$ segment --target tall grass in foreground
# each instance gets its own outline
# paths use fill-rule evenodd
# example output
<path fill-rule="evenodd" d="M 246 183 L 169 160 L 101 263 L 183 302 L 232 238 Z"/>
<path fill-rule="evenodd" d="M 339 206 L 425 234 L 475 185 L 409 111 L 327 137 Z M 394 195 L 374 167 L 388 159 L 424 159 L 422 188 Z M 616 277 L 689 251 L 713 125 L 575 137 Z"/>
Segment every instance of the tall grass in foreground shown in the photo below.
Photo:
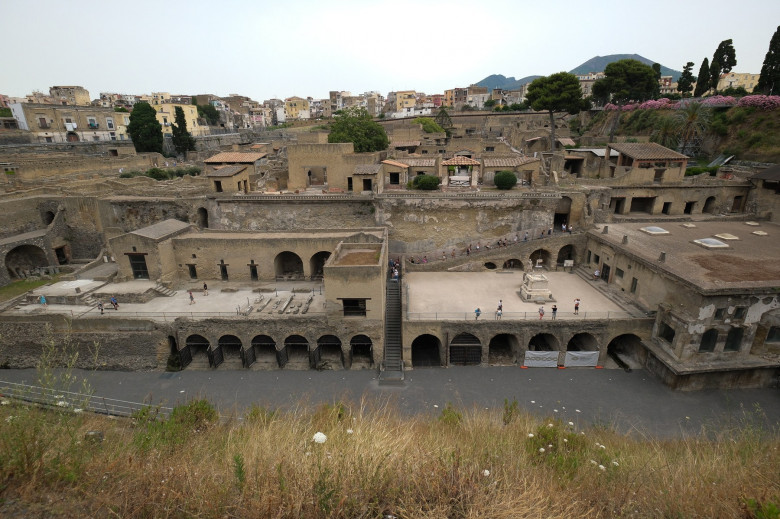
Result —
<path fill-rule="evenodd" d="M 220 420 L 210 403 L 196 400 L 176 409 L 169 419 L 161 420 L 151 408 L 128 420 L 31 408 L 9 401 L 0 406 L 0 497 L 33 507 L 55 498 L 64 517 L 389 517 L 404 518 L 773 517 L 772 507 L 780 502 L 780 436 L 756 425 L 748 413 L 744 422 L 679 440 L 635 439 L 601 428 L 581 428 L 571 422 L 535 419 L 508 402 L 503 411 L 463 411 L 448 405 L 438 417 L 404 417 L 386 405 L 375 408 L 338 404 L 305 411 L 276 412 L 258 407 L 243 416 Z M 103 431 L 104 442 L 90 442 L 86 432 Z M 46 423 L 55 424 L 60 437 L 47 437 Z M 28 430 L 30 422 L 45 425 Z"/>

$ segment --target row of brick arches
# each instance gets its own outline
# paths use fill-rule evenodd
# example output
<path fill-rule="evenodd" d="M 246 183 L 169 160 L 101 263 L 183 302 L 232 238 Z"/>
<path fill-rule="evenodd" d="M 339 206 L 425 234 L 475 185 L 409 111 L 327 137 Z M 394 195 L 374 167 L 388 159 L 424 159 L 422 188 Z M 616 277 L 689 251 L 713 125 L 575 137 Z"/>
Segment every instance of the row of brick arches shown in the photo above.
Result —
<path fill-rule="evenodd" d="M 575 249 L 573 245 L 569 244 L 560 248 L 556 256 L 548 250 L 543 248 L 537 249 L 531 253 L 528 257 L 522 259 L 514 257 L 501 261 L 485 261 L 484 267 L 490 270 L 500 268 L 507 270 L 530 270 L 536 267 L 552 268 L 556 265 L 563 265 L 565 260 L 571 260 L 575 259 Z"/>
<path fill-rule="evenodd" d="M 169 337 L 170 354 L 178 359 L 180 368 L 184 368 L 192 364 L 213 367 L 223 366 L 229 369 L 248 368 L 254 366 L 268 369 L 275 368 L 298 369 L 344 369 L 369 368 L 373 367 L 373 343 L 367 335 L 354 335 L 345 346 L 336 335 L 322 335 L 313 345 L 302 335 L 290 335 L 279 344 L 269 335 L 258 335 L 252 338 L 249 344 L 243 344 L 240 338 L 234 335 L 223 335 L 213 344 L 207 338 L 197 334 L 187 336 L 184 346 L 179 348 L 174 337 Z"/>
<path fill-rule="evenodd" d="M 446 363 L 445 354 L 448 354 L 449 364 L 460 365 L 475 365 L 484 363 L 502 365 L 512 365 L 517 357 L 525 351 L 602 351 L 597 339 L 590 333 L 578 333 L 572 336 L 564 348 L 557 337 L 548 333 L 540 333 L 533 336 L 524 347 L 514 334 L 497 334 L 491 338 L 487 347 L 487 358 L 485 358 L 485 349 L 479 338 L 469 333 L 459 333 L 449 343 L 447 352 L 443 349 L 441 340 L 434 335 L 424 334 L 415 338 L 411 346 L 412 365 L 416 367 L 442 366 Z M 624 334 L 615 337 L 607 345 L 607 356 L 633 359 L 638 364 L 644 364 L 645 352 L 639 337 L 633 334 Z"/>

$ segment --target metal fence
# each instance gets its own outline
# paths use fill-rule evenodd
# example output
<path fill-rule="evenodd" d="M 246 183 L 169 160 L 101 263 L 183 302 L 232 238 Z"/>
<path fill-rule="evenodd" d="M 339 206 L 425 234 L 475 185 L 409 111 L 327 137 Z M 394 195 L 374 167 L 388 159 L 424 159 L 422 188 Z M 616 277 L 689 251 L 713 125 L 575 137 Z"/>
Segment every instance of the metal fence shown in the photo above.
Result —
<path fill-rule="evenodd" d="M 0 381 L 0 394 L 4 399 L 8 398 L 16 400 L 78 412 L 84 411 L 115 416 L 130 416 L 134 413 L 148 407 L 154 407 L 161 416 L 169 416 L 173 408 L 168 407 L 156 406 L 146 403 L 133 402 L 80 393 L 5 381 Z"/>
<path fill-rule="evenodd" d="M 519 312 L 504 312 L 499 317 L 496 312 L 484 311 L 477 317 L 474 311 L 470 312 L 407 312 L 406 317 L 407 321 L 475 320 L 479 321 L 490 320 L 516 320 L 540 321 L 539 311 Z M 562 312 L 558 311 L 554 318 L 551 309 L 545 306 L 545 312 L 541 320 L 604 320 L 633 319 L 638 317 L 626 311 L 589 312 L 581 311 L 576 314 L 572 312 Z"/>
<path fill-rule="evenodd" d="M 270 313 L 266 311 L 246 313 L 244 308 L 240 313 L 239 311 L 229 312 L 137 312 L 120 310 L 118 311 L 106 311 L 103 317 L 110 316 L 121 318 L 132 318 L 156 320 L 174 320 L 178 318 L 187 317 L 194 319 L 221 318 L 246 318 L 250 316 L 257 318 L 262 317 L 279 316 L 278 312 L 276 311 Z M 325 312 L 315 312 L 307 311 L 306 313 L 288 314 L 281 314 L 285 316 L 308 317 L 321 317 L 325 315 Z M 73 315 L 74 319 L 85 318 L 92 318 L 100 315 L 98 311 L 94 309 L 93 309 L 78 315 Z"/>

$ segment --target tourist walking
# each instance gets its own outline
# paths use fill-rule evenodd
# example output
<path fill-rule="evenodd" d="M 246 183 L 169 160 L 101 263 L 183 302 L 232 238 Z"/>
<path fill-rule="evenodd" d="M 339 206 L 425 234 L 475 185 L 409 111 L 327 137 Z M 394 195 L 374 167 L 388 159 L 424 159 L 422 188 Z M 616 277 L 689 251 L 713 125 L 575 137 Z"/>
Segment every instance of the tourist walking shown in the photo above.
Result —
<path fill-rule="evenodd" d="M 599 269 L 596 269 L 594 272 L 594 280 L 598 280 L 601 273 Z"/>
<path fill-rule="evenodd" d="M 203 295 L 206 296 L 208 295 L 208 290 L 207 283 L 204 282 L 203 287 Z"/>
<path fill-rule="evenodd" d="M 557 315 L 557 305 L 554 304 L 552 307 L 552 317 L 551 315 L 552 320 L 555 320 Z"/>
<path fill-rule="evenodd" d="M 190 301 L 189 305 L 195 304 L 195 301 L 194 296 L 191 290 L 189 290 L 188 293 Z"/>
<path fill-rule="evenodd" d="M 104 315 L 104 306 L 102 302 L 98 302 L 97 307 L 100 312 L 101 315 Z"/>
<path fill-rule="evenodd" d="M 48 305 L 47 301 L 44 295 L 40 295 L 42 296 L 39 296 L 39 300 L 41 307 L 47 307 Z"/>
<path fill-rule="evenodd" d="M 113 296 L 110 298 L 110 302 L 114 309 L 117 310 L 118 310 L 118 301 L 115 296 Z"/>
<path fill-rule="evenodd" d="M 539 319 L 542 320 L 544 316 L 545 312 L 544 308 L 545 307 L 541 306 L 538 311 L 539 315 Z"/>
<path fill-rule="evenodd" d="M 502 316 L 502 311 L 499 307 L 496 312 L 496 320 L 500 320 Z"/>
<path fill-rule="evenodd" d="M 479 320 L 478 319 L 481 314 L 481 311 L 479 307 L 477 308 L 476 308 L 474 312 L 475 314 L 475 320 Z"/>
<path fill-rule="evenodd" d="M 581 299 L 577 298 L 574 301 L 574 315 L 578 315 L 579 314 L 580 300 Z"/>

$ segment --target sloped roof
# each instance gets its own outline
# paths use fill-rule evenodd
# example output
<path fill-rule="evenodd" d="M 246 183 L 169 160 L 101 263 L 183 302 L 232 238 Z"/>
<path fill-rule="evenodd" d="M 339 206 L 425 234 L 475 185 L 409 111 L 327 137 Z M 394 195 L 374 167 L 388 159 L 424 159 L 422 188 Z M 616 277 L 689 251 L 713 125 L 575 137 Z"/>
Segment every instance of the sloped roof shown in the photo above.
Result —
<path fill-rule="evenodd" d="M 404 160 L 409 167 L 434 167 L 436 163 L 436 158 L 405 158 Z"/>
<path fill-rule="evenodd" d="M 268 154 L 264 153 L 253 153 L 231 152 L 222 152 L 210 157 L 203 162 L 207 164 L 214 163 L 253 163 L 263 158 Z"/>
<path fill-rule="evenodd" d="M 612 149 L 635 160 L 677 160 L 688 159 L 688 157 L 673 150 L 667 148 L 656 143 L 614 143 L 607 145 Z"/>
<path fill-rule="evenodd" d="M 442 165 L 447 166 L 453 165 L 454 166 L 459 166 L 480 165 L 480 161 L 464 156 L 454 156 L 453 158 L 443 161 L 442 160 Z"/>
<path fill-rule="evenodd" d="M 404 168 L 408 168 L 409 166 L 410 165 L 406 164 L 390 159 L 386 159 L 388 160 L 384 160 L 380 163 L 385 164 L 392 166 Z"/>
<path fill-rule="evenodd" d="M 757 174 L 750 178 L 767 180 L 774 181 L 780 181 L 780 164 L 772 167 L 768 168 Z"/>
<path fill-rule="evenodd" d="M 168 219 L 157 223 L 131 232 L 133 234 L 155 240 L 158 240 L 167 236 L 176 234 L 190 227 L 189 223 L 173 219 Z"/>
<path fill-rule="evenodd" d="M 420 146 L 421 142 L 419 140 L 415 141 L 411 140 L 406 141 L 401 140 L 397 141 L 393 141 L 390 143 L 390 147 L 396 147 L 394 148 L 403 147 L 416 147 Z"/>
<path fill-rule="evenodd" d="M 245 170 L 248 167 L 244 165 L 234 165 L 232 166 L 226 166 L 215 170 L 207 174 L 207 177 L 231 177 Z"/>
<path fill-rule="evenodd" d="M 575 141 L 570 138 L 560 137 L 556 137 L 556 141 L 562 145 L 565 146 L 574 146 L 576 145 Z"/>
<path fill-rule="evenodd" d="M 537 158 L 527 157 L 505 157 L 487 158 L 483 159 L 483 165 L 486 167 L 515 167 L 532 162 L 541 160 Z"/>
<path fill-rule="evenodd" d="M 379 173 L 381 169 L 381 164 L 365 164 L 363 165 L 359 165 L 355 166 L 354 173 L 356 175 L 374 175 Z"/>

